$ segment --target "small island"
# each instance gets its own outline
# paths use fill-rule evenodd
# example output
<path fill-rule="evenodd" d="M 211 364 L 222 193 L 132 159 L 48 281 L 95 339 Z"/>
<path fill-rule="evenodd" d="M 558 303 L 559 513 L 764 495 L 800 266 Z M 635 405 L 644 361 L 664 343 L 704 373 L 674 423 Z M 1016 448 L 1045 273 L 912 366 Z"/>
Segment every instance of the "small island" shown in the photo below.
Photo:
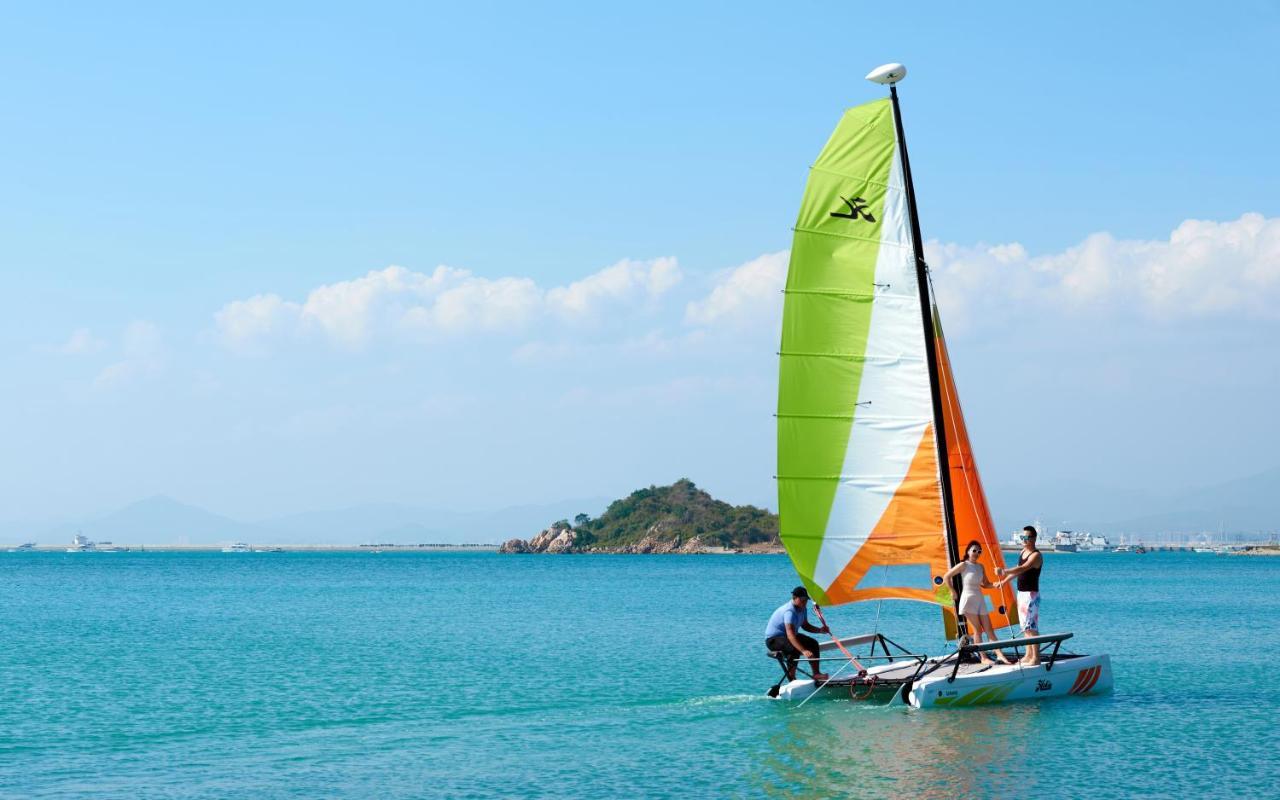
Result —
<path fill-rule="evenodd" d="M 751 505 L 735 506 L 715 499 L 687 479 L 681 479 L 669 486 L 653 486 L 633 492 L 626 498 L 614 501 L 600 517 L 593 519 L 585 514 L 576 515 L 571 525 L 569 520 L 557 521 L 530 539 L 510 539 L 500 547 L 499 553 L 553 553 L 698 554 L 727 553 L 781 553 L 778 515 Z"/>

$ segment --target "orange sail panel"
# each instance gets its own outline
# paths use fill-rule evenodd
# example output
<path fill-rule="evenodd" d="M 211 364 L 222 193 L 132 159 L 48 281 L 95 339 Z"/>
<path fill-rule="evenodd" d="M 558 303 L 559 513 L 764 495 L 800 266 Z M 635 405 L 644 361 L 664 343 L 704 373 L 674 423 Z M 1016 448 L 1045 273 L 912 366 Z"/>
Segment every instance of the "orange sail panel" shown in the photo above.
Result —
<path fill-rule="evenodd" d="M 939 578 L 949 568 L 946 544 L 941 532 L 943 528 L 942 508 L 938 500 L 938 468 L 933 428 L 931 424 L 925 429 L 906 474 L 879 520 L 851 560 L 827 591 L 829 602 L 834 604 L 877 599 L 904 599 L 939 603 L 949 608 L 952 596 L 946 586 L 916 587 L 880 586 L 858 588 L 860 583 L 874 567 L 926 564 L 933 578 Z"/>
<path fill-rule="evenodd" d="M 970 542 L 977 541 L 982 549 L 981 561 L 991 582 L 997 581 L 996 569 L 1005 567 L 997 534 L 987 502 L 967 431 L 936 306 L 932 310 L 936 332 L 936 350 L 950 473 L 957 547 L 962 559 Z M 993 628 L 1017 625 L 1017 606 L 1012 585 L 1008 584 L 1000 588 L 984 590 L 989 602 Z M 948 638 L 954 638 L 955 621 L 953 609 L 947 608 L 944 612 Z"/>

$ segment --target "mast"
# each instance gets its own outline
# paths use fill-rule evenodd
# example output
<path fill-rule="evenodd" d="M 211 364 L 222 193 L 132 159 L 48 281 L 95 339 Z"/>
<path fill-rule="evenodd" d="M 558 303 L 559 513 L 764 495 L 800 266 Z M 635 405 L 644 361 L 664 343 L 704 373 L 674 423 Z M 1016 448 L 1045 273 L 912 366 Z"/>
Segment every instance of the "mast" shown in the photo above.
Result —
<path fill-rule="evenodd" d="M 950 565 L 954 566 L 960 562 L 956 532 L 955 514 L 936 348 L 936 330 L 931 307 L 927 265 L 925 260 L 916 200 L 896 87 L 896 83 L 906 75 L 906 68 L 898 64 L 891 64 L 876 69 L 866 77 L 875 82 L 889 85 L 900 159 L 903 172 L 918 285 L 933 413 L 935 440 L 943 500 L 944 533 Z M 952 600 L 957 619 L 957 635 L 963 635 L 963 618 L 959 613 L 959 575 L 952 582 Z"/>

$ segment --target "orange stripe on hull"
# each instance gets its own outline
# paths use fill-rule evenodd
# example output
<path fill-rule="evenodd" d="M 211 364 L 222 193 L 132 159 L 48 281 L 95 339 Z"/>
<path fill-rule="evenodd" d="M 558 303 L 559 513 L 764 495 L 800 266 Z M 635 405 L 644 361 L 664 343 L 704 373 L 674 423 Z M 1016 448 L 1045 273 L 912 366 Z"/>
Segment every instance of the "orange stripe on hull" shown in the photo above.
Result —
<path fill-rule="evenodd" d="M 1101 670 L 1101 666 L 1096 666 L 1092 668 L 1094 670 L 1090 680 L 1085 688 L 1082 689 L 1081 694 L 1085 694 L 1092 690 L 1100 678 Z"/>
<path fill-rule="evenodd" d="M 1100 675 L 1101 666 L 1094 666 L 1080 671 L 1077 675 L 1076 680 L 1068 694 L 1084 694 L 1088 692 L 1097 681 Z"/>
<path fill-rule="evenodd" d="M 1089 671 L 1089 669 L 1078 671 L 1072 686 L 1068 693 L 1069 694 L 1073 694 L 1077 692 L 1084 681 Z"/>

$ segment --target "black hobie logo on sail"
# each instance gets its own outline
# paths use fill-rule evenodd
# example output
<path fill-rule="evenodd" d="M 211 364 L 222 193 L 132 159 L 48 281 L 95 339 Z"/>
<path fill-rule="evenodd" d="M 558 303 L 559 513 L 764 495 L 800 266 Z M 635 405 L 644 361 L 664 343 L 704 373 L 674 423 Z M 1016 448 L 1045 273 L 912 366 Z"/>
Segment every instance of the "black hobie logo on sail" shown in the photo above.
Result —
<path fill-rule="evenodd" d="M 843 196 L 839 196 L 848 208 L 848 212 L 838 211 L 834 211 L 830 213 L 831 217 L 848 219 L 852 220 L 865 219 L 866 222 L 875 223 L 875 218 L 867 209 L 866 201 L 861 197 L 846 198 Z"/>

